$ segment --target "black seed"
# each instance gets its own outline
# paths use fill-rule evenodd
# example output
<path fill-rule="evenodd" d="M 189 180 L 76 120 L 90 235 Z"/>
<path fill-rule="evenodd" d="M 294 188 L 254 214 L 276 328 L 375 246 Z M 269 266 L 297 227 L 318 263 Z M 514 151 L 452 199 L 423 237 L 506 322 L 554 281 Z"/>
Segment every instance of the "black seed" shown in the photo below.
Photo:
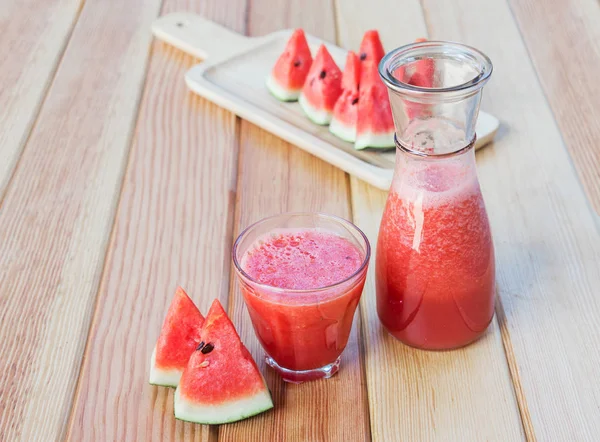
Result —
<path fill-rule="evenodd" d="M 207 343 L 201 350 L 202 354 L 207 354 L 211 352 L 214 348 L 214 345 L 210 343 Z"/>
<path fill-rule="evenodd" d="M 352 103 L 350 104 L 355 105 L 357 104 L 359 99 L 357 98 L 355 98 L 352 102 Z"/>
<path fill-rule="evenodd" d="M 201 341 L 198 346 L 197 345 L 196 351 L 201 350 L 204 346 L 205 345 L 204 341 Z"/>
<path fill-rule="evenodd" d="M 301 63 L 300 61 L 296 61 L 295 63 L 294 61 L 294 67 L 298 67 L 302 64 Z"/>
<path fill-rule="evenodd" d="M 360 58 L 361 61 L 363 61 L 367 58 L 367 54 L 365 53 L 361 53 Z"/>
<path fill-rule="evenodd" d="M 326 72 L 324 69 L 323 71 L 321 71 L 319 76 L 322 80 L 323 79 L 326 77 Z"/>

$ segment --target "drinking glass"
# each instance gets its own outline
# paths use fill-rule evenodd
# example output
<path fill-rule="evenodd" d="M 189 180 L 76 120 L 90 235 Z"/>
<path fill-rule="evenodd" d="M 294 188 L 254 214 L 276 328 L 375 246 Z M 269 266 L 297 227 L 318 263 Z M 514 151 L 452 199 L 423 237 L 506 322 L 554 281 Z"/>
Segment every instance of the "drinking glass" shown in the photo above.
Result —
<path fill-rule="evenodd" d="M 233 249 L 233 262 L 256 335 L 266 354 L 266 363 L 279 373 L 285 381 L 296 383 L 321 378 L 329 378 L 339 370 L 340 356 L 348 341 L 354 315 L 363 289 L 370 256 L 370 246 L 365 234 L 350 222 L 335 216 L 318 213 L 286 213 L 264 219 L 245 229 L 236 240 Z M 348 277 L 323 287 L 299 290 L 272 286 L 261 283 L 248 274 L 244 266 L 245 255 L 259 242 L 284 232 L 314 230 L 343 237 L 360 252 L 361 263 L 358 269 Z M 310 272 L 326 272 L 331 271 L 326 265 Z M 296 275 L 301 278 L 308 275 Z"/>

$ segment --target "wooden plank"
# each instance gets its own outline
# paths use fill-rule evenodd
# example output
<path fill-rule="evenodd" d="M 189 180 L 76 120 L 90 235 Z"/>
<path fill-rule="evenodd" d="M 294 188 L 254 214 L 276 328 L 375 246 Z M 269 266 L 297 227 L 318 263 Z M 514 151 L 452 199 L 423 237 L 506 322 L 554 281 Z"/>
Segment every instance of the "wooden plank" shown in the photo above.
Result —
<path fill-rule="evenodd" d="M 484 94 L 483 107 L 498 116 L 505 127 L 493 149 L 484 149 L 478 156 L 479 173 L 492 225 L 496 246 L 498 287 L 506 322 L 504 342 L 521 395 L 521 409 L 529 436 L 545 440 L 596 440 L 600 430 L 600 385 L 592 380 L 600 363 L 600 334 L 596 331 L 600 308 L 597 295 L 600 284 L 600 240 L 597 217 L 587 203 L 559 131 L 508 5 L 504 0 L 491 0 L 484 3 L 473 0 L 458 0 L 450 4 L 427 0 L 424 4 L 432 37 L 458 40 L 477 46 L 490 56 L 497 68 Z"/>
<path fill-rule="evenodd" d="M 545 2 L 538 0 L 515 1 L 510 0 L 510 4 L 542 87 L 548 100 L 556 122 L 563 135 L 563 142 L 567 147 L 589 199 L 596 212 L 600 214 L 600 149 L 598 145 L 600 138 L 600 90 L 597 77 L 600 69 L 600 3 L 596 0 L 576 0 Z"/>
<path fill-rule="evenodd" d="M 255 336 L 240 292 L 236 283 L 230 299 L 229 312 L 243 339 L 265 374 L 275 402 L 275 410 L 249 420 L 221 427 L 219 431 L 219 441 L 281 441 L 288 440 L 325 441 L 333 440 L 348 441 L 369 439 L 368 418 L 359 340 L 359 317 L 357 313 L 349 342 L 343 356 L 340 372 L 331 379 L 311 382 L 299 385 L 286 384 L 264 364 L 264 354 Z M 265 216 L 285 211 L 322 211 L 348 218 L 350 214 L 347 179 L 344 173 L 244 121 L 241 132 L 240 167 L 236 213 L 236 231 Z M 330 41 L 334 39 L 333 8 L 315 0 L 274 3 L 274 1 L 252 1 L 249 12 L 249 33 L 253 35 L 271 32 L 281 28 L 303 26 L 305 31 Z M 313 14 L 314 10 L 324 11 L 318 17 Z"/>
<path fill-rule="evenodd" d="M 370 272 L 361 304 L 365 338 L 367 378 L 373 439 L 385 441 L 400 440 L 499 440 L 518 440 L 524 437 L 497 321 L 493 321 L 486 335 L 476 343 L 466 348 L 449 352 L 427 352 L 410 348 L 401 344 L 383 330 L 377 317 L 375 295 L 374 272 Z M 391 2 L 380 2 L 377 7 L 361 8 L 359 2 L 343 0 L 337 2 L 340 44 L 352 49 L 358 50 L 363 32 L 371 28 L 379 29 L 385 47 L 389 50 L 427 34 L 419 1 L 406 1 L 399 9 Z M 377 232 L 386 197 L 385 193 L 353 178 L 351 183 L 354 220 L 368 234 L 372 245 L 376 245 Z"/>
<path fill-rule="evenodd" d="M 167 45 L 155 42 L 113 235 L 110 254 L 103 277 L 69 427 L 69 440 L 121 441 L 214 440 L 216 430 L 175 420 L 173 414 L 173 389 L 148 385 L 148 375 L 150 356 L 167 309 L 177 285 L 182 285 L 205 314 L 214 298 L 218 297 L 226 304 L 229 293 L 229 279 L 238 149 L 236 117 L 189 92 L 184 81 L 185 71 L 198 61 Z M 243 32 L 245 1 L 229 2 L 226 7 L 218 0 L 198 4 L 183 0 L 165 0 L 162 13 L 184 9 L 196 11 L 223 24 Z"/>
<path fill-rule="evenodd" d="M 78 16 L 82 0 L 25 0 L 23 1 L 4 2 L 0 8 L 0 28 L 2 32 L 0 43 L 0 75 L 3 85 L 0 89 L 0 160 L 0 201 L 37 116 L 44 97 Z"/>
<path fill-rule="evenodd" d="M 87 0 L 32 132 L 6 194 L 0 214 L 0 334 L 3 344 L 0 348 L 0 395 L 2 399 L 0 417 L 0 440 L 48 441 L 62 438 L 69 414 L 115 209 L 144 76 L 150 38 L 149 25 L 158 12 L 159 2 Z M 62 20 L 58 11 L 44 20 Z"/>

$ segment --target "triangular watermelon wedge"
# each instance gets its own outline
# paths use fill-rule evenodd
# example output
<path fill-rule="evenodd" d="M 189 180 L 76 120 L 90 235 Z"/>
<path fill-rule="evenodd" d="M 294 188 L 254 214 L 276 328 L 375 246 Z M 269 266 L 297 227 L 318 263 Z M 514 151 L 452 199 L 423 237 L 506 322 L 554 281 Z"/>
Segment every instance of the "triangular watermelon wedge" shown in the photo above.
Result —
<path fill-rule="evenodd" d="M 157 342 L 151 357 L 150 384 L 172 387 L 176 387 L 191 355 L 200 341 L 200 331 L 205 319 L 196 306 L 183 289 L 179 287 L 176 291 L 166 316 Z"/>
<path fill-rule="evenodd" d="M 385 52 L 377 30 L 370 30 L 365 32 L 359 50 L 359 56 L 362 67 L 368 64 L 377 66 L 385 54 Z"/>
<path fill-rule="evenodd" d="M 266 82 L 267 87 L 272 94 L 281 101 L 297 101 L 312 63 L 312 58 L 309 46 L 304 33 L 303 29 L 296 29 L 289 40 L 284 51 L 275 64 Z"/>
<path fill-rule="evenodd" d="M 325 46 L 321 45 L 319 48 L 307 77 L 299 99 L 299 104 L 307 116 L 315 123 L 321 125 L 326 125 L 330 123 L 332 116 L 334 106 L 342 91 L 341 84 L 342 73 Z"/>
<path fill-rule="evenodd" d="M 408 69 L 404 65 L 394 71 L 393 76 L 398 80 L 403 83 L 425 88 L 433 88 L 435 77 L 435 60 L 428 58 L 415 61 Z M 429 117 L 431 113 L 431 105 L 407 100 L 403 103 L 406 114 L 409 120 L 417 118 L 423 119 Z M 428 41 L 425 38 L 419 38 L 414 41 L 418 43 Z"/>
<path fill-rule="evenodd" d="M 427 88 L 432 88 L 434 83 L 435 63 L 433 59 L 422 59 L 415 62 L 413 67 L 411 66 L 408 74 L 404 65 L 394 71 L 393 76 L 401 82 L 415 86 Z M 428 41 L 424 38 L 419 38 L 414 41 L 417 43 Z"/>
<path fill-rule="evenodd" d="M 415 70 L 413 74 L 409 80 L 408 79 L 408 84 L 420 87 L 429 88 L 433 88 L 434 78 L 435 64 L 433 59 L 429 58 L 430 59 L 423 59 L 415 62 Z M 415 40 L 416 43 L 428 41 L 424 38 L 419 38 Z"/>
<path fill-rule="evenodd" d="M 361 65 L 358 56 L 353 51 L 349 51 L 346 60 L 342 81 L 342 93 L 336 102 L 333 112 L 333 116 L 330 125 L 330 132 L 345 141 L 354 142 L 356 137 L 356 128 L 358 112 L 359 91 L 360 69 Z"/>
<path fill-rule="evenodd" d="M 175 417 L 182 420 L 203 424 L 219 424 L 237 421 L 260 413 L 272 408 L 273 403 L 264 379 L 251 355 L 241 341 L 232 323 L 218 300 L 214 300 L 201 332 L 202 341 L 192 355 L 182 376 L 174 397 L 174 409 Z"/>
<path fill-rule="evenodd" d="M 367 147 L 384 148 L 394 147 L 394 126 L 390 103 L 387 89 L 379 76 L 377 65 L 370 63 L 362 66 L 360 94 L 358 104 L 358 108 L 357 131 L 356 135 L 355 148 L 359 150 Z"/>

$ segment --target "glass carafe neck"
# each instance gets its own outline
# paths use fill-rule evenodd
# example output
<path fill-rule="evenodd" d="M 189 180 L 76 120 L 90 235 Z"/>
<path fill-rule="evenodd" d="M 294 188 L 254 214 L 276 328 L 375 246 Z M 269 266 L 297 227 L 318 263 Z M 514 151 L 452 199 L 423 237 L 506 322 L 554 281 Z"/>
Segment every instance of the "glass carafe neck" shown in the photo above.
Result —
<path fill-rule="evenodd" d="M 429 155 L 421 155 L 400 145 L 397 150 L 395 175 L 390 191 L 394 193 L 403 194 L 407 200 L 420 200 L 425 202 L 465 191 L 480 191 L 477 177 L 473 144 L 471 144 L 458 151 L 450 154 L 433 156 Z"/>
<path fill-rule="evenodd" d="M 482 89 L 492 73 L 492 64 L 487 56 L 475 49 L 461 44 L 446 42 L 429 41 L 416 43 L 398 48 L 385 56 L 379 66 L 380 74 L 388 89 L 395 126 L 397 144 L 419 155 L 434 156 L 454 154 L 472 144 L 475 139 L 475 129 Z"/>

